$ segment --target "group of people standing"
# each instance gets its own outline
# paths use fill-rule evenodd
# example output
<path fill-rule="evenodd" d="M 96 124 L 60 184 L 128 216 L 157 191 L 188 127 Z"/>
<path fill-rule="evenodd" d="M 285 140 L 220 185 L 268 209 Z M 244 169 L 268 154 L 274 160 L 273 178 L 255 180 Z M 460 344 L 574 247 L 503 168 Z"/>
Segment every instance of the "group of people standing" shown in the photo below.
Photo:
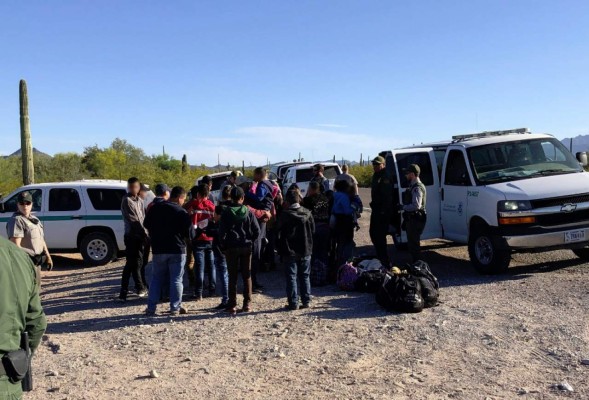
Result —
<path fill-rule="evenodd" d="M 335 282 L 338 266 L 353 257 L 355 247 L 354 236 L 363 207 L 358 192 L 358 183 L 344 165 L 331 190 L 329 181 L 323 176 L 323 165 L 316 164 L 314 174 L 304 197 L 296 184 L 282 191 L 276 182 L 269 180 L 265 168 L 256 168 L 252 179 L 232 173 L 221 187 L 221 196 L 216 202 L 211 196 L 212 179 L 206 177 L 188 193 L 181 187 L 169 188 L 162 183 L 155 187 L 155 199 L 146 207 L 141 195 L 142 186 L 137 178 L 128 179 L 128 193 L 123 199 L 121 209 L 125 223 L 125 243 L 127 247 L 127 261 L 123 270 L 121 289 L 118 299 L 124 302 L 127 298 L 130 276 L 135 282 L 135 289 L 139 297 L 148 296 L 147 315 L 153 315 L 164 291 L 169 293 L 171 314 L 183 314 L 187 311 L 182 305 L 184 272 L 191 273 L 195 301 L 201 301 L 203 296 L 220 294 L 221 300 L 216 309 L 238 313 L 236 293 L 239 273 L 242 278 L 244 299 L 240 312 L 251 311 L 252 293 L 264 291 L 257 278 L 266 260 L 273 266 L 277 252 L 286 270 L 287 307 L 292 310 L 309 307 L 311 299 L 310 277 L 312 269 L 325 270 L 325 283 Z M 416 261 L 420 256 L 420 235 L 425 225 L 425 187 L 419 180 L 419 166 L 412 164 L 404 172 L 410 184 L 398 209 L 393 206 L 393 183 L 387 171 L 384 158 L 378 156 L 372 162 L 373 167 L 370 236 L 382 265 L 390 265 L 387 243 L 392 213 L 403 212 L 411 256 Z M 153 270 L 148 292 L 144 272 L 151 247 Z"/>

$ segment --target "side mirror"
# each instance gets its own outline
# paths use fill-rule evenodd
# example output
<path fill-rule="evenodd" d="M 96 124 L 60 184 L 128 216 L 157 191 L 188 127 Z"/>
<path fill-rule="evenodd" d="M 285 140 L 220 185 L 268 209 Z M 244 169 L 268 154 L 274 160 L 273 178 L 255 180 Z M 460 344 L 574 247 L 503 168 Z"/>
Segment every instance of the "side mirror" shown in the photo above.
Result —
<path fill-rule="evenodd" d="M 576 157 L 579 162 L 583 167 L 587 167 L 589 164 L 588 156 L 587 152 L 577 152 L 576 155 Z"/>

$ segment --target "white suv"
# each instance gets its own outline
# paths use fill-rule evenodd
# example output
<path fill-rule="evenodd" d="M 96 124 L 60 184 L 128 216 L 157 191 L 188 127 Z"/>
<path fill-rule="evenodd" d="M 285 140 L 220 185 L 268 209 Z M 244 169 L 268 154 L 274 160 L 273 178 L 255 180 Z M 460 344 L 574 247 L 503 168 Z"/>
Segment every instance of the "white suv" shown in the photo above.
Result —
<path fill-rule="evenodd" d="M 221 187 L 231 174 L 232 171 L 226 171 L 224 172 L 214 173 L 207 175 L 212 178 L 212 187 L 210 195 L 214 200 L 215 203 L 220 200 L 222 187 Z M 195 185 L 199 185 L 204 177 L 203 175 L 196 180 Z M 242 175 L 241 171 L 236 171 L 238 176 Z"/>
<path fill-rule="evenodd" d="M 283 191 L 286 191 L 291 185 L 296 183 L 303 195 L 307 192 L 308 186 L 314 175 L 313 166 L 318 163 L 309 163 L 307 164 L 303 164 L 292 166 L 286 172 L 282 184 Z M 321 163 L 325 167 L 324 176 L 329 182 L 329 188 L 333 190 L 335 178 L 343 172 L 337 163 L 329 162 L 327 163 Z"/>
<path fill-rule="evenodd" d="M 65 252 L 79 251 L 86 262 L 92 265 L 103 265 L 109 263 L 116 255 L 119 250 L 124 250 L 124 227 L 121 211 L 122 198 L 126 193 L 126 182 L 106 180 L 85 180 L 70 182 L 34 184 L 22 187 L 0 200 L 0 235 L 7 237 L 6 224 L 17 208 L 16 198 L 20 192 L 29 191 L 33 198 L 33 213 L 43 222 L 46 242 L 50 250 Z"/>

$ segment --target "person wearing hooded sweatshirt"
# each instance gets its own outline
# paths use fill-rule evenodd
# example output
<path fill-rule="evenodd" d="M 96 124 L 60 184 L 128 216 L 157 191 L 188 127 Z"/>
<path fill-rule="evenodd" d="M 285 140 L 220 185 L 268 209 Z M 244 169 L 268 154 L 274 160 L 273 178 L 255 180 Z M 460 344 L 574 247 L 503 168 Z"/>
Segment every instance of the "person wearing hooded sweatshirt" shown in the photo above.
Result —
<path fill-rule="evenodd" d="M 300 205 L 301 199 L 297 191 L 288 191 L 285 197 L 286 207 L 283 211 L 277 223 L 278 245 L 279 251 L 283 258 L 286 269 L 286 290 L 289 310 L 299 310 L 299 296 L 302 304 L 300 308 L 309 308 L 311 299 L 311 286 L 310 281 L 311 259 L 313 248 L 313 238 L 315 227 L 312 212 Z M 298 289 L 300 285 L 300 294 Z"/>
<path fill-rule="evenodd" d="M 236 187 L 231 190 L 231 196 L 232 204 L 224 210 L 219 222 L 219 243 L 226 256 L 229 279 L 229 298 L 226 311 L 232 314 L 236 313 L 237 301 L 236 297 L 237 289 L 237 278 L 240 268 L 244 285 L 243 293 L 244 297 L 242 312 L 251 312 L 252 283 L 251 274 L 252 248 L 260 234 L 260 228 L 255 216 L 247 207 L 243 205 L 245 193 L 241 187 Z"/>
<path fill-rule="evenodd" d="M 193 225 L 193 229 L 191 233 L 192 245 L 195 263 L 195 297 L 197 301 L 202 300 L 205 274 L 205 268 L 209 273 L 209 295 L 214 295 L 216 290 L 216 270 L 214 266 L 213 241 L 213 237 L 208 235 L 207 230 L 209 222 L 214 222 L 212 219 L 214 215 L 215 207 L 213 203 L 209 200 L 209 188 L 207 184 L 200 183 L 196 192 L 197 197 L 188 204 L 187 211 L 191 216 Z"/>

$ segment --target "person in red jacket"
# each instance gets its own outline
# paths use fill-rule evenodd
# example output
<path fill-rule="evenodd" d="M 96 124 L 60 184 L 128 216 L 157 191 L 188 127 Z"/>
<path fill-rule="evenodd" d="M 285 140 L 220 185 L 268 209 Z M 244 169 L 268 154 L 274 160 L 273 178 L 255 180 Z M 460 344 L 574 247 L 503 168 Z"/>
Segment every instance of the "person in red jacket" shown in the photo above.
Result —
<path fill-rule="evenodd" d="M 195 264 L 195 297 L 197 301 L 202 300 L 204 284 L 205 270 L 209 272 L 209 295 L 214 295 L 216 288 L 216 272 L 214 266 L 213 237 L 207 235 L 207 229 L 209 222 L 213 223 L 212 219 L 215 211 L 215 205 L 209 199 L 209 186 L 206 184 L 201 184 L 197 186 L 196 197 L 187 205 L 187 211 L 191 215 L 193 227 L 191 231 L 191 238 Z"/>

